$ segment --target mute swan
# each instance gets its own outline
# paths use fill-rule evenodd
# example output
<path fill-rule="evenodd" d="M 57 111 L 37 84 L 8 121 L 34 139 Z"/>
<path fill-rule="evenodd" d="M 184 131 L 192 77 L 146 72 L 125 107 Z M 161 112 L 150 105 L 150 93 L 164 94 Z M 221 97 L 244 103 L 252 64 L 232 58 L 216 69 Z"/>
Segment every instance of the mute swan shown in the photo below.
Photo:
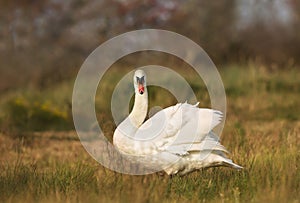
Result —
<path fill-rule="evenodd" d="M 192 105 L 185 103 L 178 103 L 177 105 L 166 108 L 160 111 L 145 122 L 148 106 L 148 96 L 146 84 L 146 73 L 142 70 L 136 70 L 133 78 L 135 93 L 135 99 L 133 109 L 127 118 L 116 128 L 113 138 L 113 143 L 122 154 L 129 155 L 135 158 L 158 155 L 144 162 L 153 166 L 158 165 L 169 175 L 178 174 L 182 175 L 204 167 L 223 166 L 231 167 L 237 169 L 241 169 L 242 167 L 234 163 L 226 157 L 225 153 L 228 153 L 224 146 L 220 144 L 218 136 L 213 133 L 212 129 L 221 122 L 222 116 L 221 112 L 210 109 L 198 108 L 197 105 Z"/>

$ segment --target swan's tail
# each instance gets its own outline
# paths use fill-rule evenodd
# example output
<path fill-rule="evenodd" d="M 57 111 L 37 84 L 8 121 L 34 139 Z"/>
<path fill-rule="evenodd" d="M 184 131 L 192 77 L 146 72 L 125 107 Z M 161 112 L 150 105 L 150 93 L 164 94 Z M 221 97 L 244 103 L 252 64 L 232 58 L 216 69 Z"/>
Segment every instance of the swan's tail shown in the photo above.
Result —
<path fill-rule="evenodd" d="M 229 153 L 223 145 L 219 142 L 219 138 L 215 133 L 211 131 L 204 140 L 204 141 L 206 148 L 211 149 L 211 157 L 212 155 L 210 162 L 211 160 L 212 167 L 213 165 L 220 166 L 225 166 L 230 167 L 236 169 L 241 169 L 244 167 L 242 167 L 237 164 L 233 163 L 233 162 L 231 159 L 227 158 L 226 153 L 228 154 Z"/>
<path fill-rule="evenodd" d="M 238 164 L 233 163 L 232 160 L 227 158 L 223 152 L 219 151 L 213 151 L 203 160 L 194 160 L 193 168 L 188 164 L 184 166 L 181 170 L 176 170 L 175 172 L 169 169 L 167 169 L 171 171 L 166 171 L 169 175 L 172 174 L 178 173 L 181 176 L 185 175 L 196 170 L 203 168 L 219 167 L 221 166 L 228 167 L 239 170 L 243 169 L 243 167 L 238 165 Z"/>
<path fill-rule="evenodd" d="M 222 163 L 223 166 L 229 167 L 240 170 L 241 169 L 243 169 L 243 167 L 238 165 L 238 164 L 233 163 L 232 160 L 225 158 L 223 159 L 225 159 Z"/>
<path fill-rule="evenodd" d="M 242 169 L 243 167 L 237 164 L 233 163 L 233 161 L 227 157 L 223 151 L 216 150 L 212 150 L 209 155 L 207 155 L 205 159 L 204 159 L 199 162 L 203 162 L 199 165 L 205 168 L 211 167 L 215 167 L 222 166 L 228 167 L 236 169 Z"/>
<path fill-rule="evenodd" d="M 169 168 L 165 169 L 166 173 L 170 175 L 178 173 L 180 175 L 184 175 L 191 172 L 202 168 L 217 167 L 222 166 L 229 167 L 235 169 L 242 169 L 243 167 L 237 164 L 233 163 L 234 162 L 225 155 L 229 153 L 226 149 L 220 142 L 218 136 L 211 131 L 210 131 L 206 136 L 201 142 L 189 143 L 177 143 L 169 147 L 168 150 L 172 153 L 182 157 L 182 162 L 178 164 L 175 164 Z M 181 149 L 187 150 L 185 151 Z"/>

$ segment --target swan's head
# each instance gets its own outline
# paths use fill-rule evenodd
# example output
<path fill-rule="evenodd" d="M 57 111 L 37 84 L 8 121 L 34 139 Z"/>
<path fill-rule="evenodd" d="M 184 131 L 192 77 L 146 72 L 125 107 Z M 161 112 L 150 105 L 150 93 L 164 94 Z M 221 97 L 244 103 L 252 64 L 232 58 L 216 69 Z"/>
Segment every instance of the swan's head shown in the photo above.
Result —
<path fill-rule="evenodd" d="M 133 78 L 135 91 L 136 92 L 142 95 L 143 94 L 144 94 L 146 87 L 146 75 L 144 71 L 142 70 L 137 70 L 137 72 L 136 70 Z"/>

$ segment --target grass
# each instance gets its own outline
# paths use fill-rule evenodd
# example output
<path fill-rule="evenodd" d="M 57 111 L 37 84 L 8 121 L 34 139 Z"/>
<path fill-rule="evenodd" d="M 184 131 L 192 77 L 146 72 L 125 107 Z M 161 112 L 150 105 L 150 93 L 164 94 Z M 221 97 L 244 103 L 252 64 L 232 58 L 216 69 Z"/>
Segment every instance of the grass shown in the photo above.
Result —
<path fill-rule="evenodd" d="M 266 68 L 252 65 L 243 68 L 233 66 L 220 70 L 227 95 L 227 118 L 221 139 L 223 144 L 231 152 L 230 157 L 237 163 L 245 167 L 243 171 L 237 171 L 226 168 L 210 168 L 195 172 L 182 177 L 178 176 L 171 177 L 154 174 L 143 176 L 133 176 L 115 173 L 101 166 L 88 155 L 81 145 L 75 133 L 70 126 L 63 128 L 57 127 L 55 123 L 45 131 L 37 132 L 35 128 L 35 123 L 29 117 L 28 122 L 33 122 L 25 128 L 16 125 L 23 120 L 14 120 L 10 117 L 17 107 L 8 110 L 7 105 L 19 98 L 23 98 L 24 111 L 32 112 L 34 108 L 30 103 L 31 99 L 35 98 L 39 107 L 48 102 L 50 106 L 46 118 L 55 115 L 55 111 L 66 112 L 58 115 L 68 115 L 68 105 L 72 88 L 72 82 L 67 82 L 40 93 L 18 92 L 7 93 L 7 99 L 0 104 L 2 110 L 2 125 L 7 129 L 14 127 L 14 131 L 7 130 L 0 135 L 0 200 L 8 202 L 31 202 L 35 201 L 56 202 L 97 202 L 101 201 L 136 202 L 216 202 L 222 201 L 239 202 L 298 202 L 300 198 L 300 115 L 299 97 L 300 85 L 300 72 L 296 69 L 270 71 Z M 105 134 L 110 140 L 115 127 L 109 110 L 110 106 L 110 96 L 114 86 L 123 73 L 116 68 L 108 72 L 101 83 L 96 99 L 98 120 Z M 169 92 L 150 86 L 150 106 L 168 106 L 176 102 Z M 209 107 L 209 100 L 205 87 L 193 74 L 182 72 L 185 78 L 191 83 L 201 103 L 201 107 Z M 69 116 L 60 116 L 56 119 L 64 118 L 67 123 L 71 120 Z M 11 135 L 16 131 L 24 135 L 17 137 Z M 159 95 L 163 95 L 168 98 L 164 100 Z M 47 125 L 48 121 L 38 125 Z M 9 122 L 4 119 L 9 118 Z"/>

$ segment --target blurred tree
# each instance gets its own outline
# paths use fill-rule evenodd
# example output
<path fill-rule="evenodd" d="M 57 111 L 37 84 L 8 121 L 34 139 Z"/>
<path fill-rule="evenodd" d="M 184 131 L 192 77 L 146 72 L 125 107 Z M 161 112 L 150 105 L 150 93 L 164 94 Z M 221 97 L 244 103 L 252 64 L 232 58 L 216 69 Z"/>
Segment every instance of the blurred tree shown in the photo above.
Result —
<path fill-rule="evenodd" d="M 289 45 L 290 51 L 292 54 L 293 52 L 293 59 L 290 59 L 293 61 L 289 61 L 292 63 L 297 62 L 299 65 L 300 61 L 300 21 L 300 1 L 294 0 L 290 0 L 290 5 L 293 11 L 293 17 L 292 30 L 290 34 L 293 36 L 289 39 L 290 43 L 290 47 Z"/>
<path fill-rule="evenodd" d="M 277 3 L 280 1 L 268 1 L 264 2 L 259 2 L 251 6 L 247 11 L 248 15 L 246 25 L 240 23 L 244 21 L 239 21 L 237 32 L 237 44 L 239 48 L 238 59 L 242 59 L 246 61 L 250 59 L 263 63 L 272 64 L 272 68 L 278 65 L 282 67 L 285 65 L 291 66 L 297 60 L 297 50 L 299 50 L 299 41 L 297 42 L 300 35 L 295 35 L 296 31 L 300 24 L 297 22 L 295 17 L 292 17 L 296 10 L 290 5 L 285 3 L 292 1 L 283 2 Z M 265 12 L 258 14 L 259 10 Z"/>
<path fill-rule="evenodd" d="M 293 66 L 300 63 L 300 3 L 296 0 L 252 1 L 242 0 L 238 1 L 234 0 L 212 1 L 186 0 L 94 0 L 87 1 L 81 0 L 22 0 L 18 1 L 0 0 L 0 91 L 29 82 L 34 86 L 45 87 L 49 84 L 58 82 L 65 79 L 74 77 L 81 64 L 91 51 L 106 40 L 124 32 L 144 28 L 154 28 L 171 30 L 188 37 L 201 45 L 208 53 L 215 63 L 221 64 L 241 62 L 246 64 L 249 60 L 253 60 L 268 64 L 277 64 L 281 67 Z"/>
<path fill-rule="evenodd" d="M 235 18 L 235 0 L 213 1 L 207 1 L 189 0 L 183 5 L 171 20 L 168 25 L 168 29 L 169 29 L 189 37 L 198 43 L 205 49 L 215 62 L 222 62 L 226 61 L 231 58 L 231 54 L 235 49 L 233 41 L 233 37 Z"/>

